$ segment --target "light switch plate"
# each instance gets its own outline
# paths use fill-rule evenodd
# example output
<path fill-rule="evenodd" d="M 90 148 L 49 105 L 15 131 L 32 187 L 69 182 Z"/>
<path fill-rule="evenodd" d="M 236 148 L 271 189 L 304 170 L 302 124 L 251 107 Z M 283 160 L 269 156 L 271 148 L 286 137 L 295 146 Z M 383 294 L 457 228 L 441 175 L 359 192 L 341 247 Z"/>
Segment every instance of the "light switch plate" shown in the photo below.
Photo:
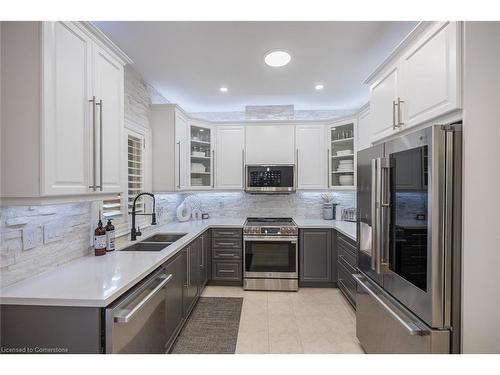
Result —
<path fill-rule="evenodd" d="M 35 228 L 27 228 L 22 230 L 22 236 L 23 250 L 26 250 L 31 249 L 39 245 L 38 228 L 34 227 Z"/>
<path fill-rule="evenodd" d="M 44 233 L 44 242 L 45 244 L 58 241 L 63 239 L 63 223 L 58 221 L 48 223 L 44 225 L 43 229 Z"/>

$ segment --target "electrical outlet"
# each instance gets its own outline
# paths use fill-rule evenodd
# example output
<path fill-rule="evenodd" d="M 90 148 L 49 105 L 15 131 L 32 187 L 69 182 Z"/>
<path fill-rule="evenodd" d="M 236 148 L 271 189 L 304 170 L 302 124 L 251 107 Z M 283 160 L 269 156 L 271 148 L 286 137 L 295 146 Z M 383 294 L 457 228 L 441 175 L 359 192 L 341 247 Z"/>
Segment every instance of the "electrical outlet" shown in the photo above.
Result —
<path fill-rule="evenodd" d="M 54 222 L 46 224 L 45 224 L 43 228 L 44 234 L 44 242 L 45 244 L 62 240 L 63 236 L 63 223 L 61 222 Z"/>
<path fill-rule="evenodd" d="M 31 249 L 39 245 L 38 228 L 27 228 L 22 230 L 22 234 L 23 250 L 26 250 Z"/>

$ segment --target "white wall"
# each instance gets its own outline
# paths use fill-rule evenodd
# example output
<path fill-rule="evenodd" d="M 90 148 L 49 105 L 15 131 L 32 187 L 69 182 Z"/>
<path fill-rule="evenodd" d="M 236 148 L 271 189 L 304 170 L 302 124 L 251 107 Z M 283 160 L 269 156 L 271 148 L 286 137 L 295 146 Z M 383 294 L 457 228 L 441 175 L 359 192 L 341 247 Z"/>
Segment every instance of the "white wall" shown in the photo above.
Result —
<path fill-rule="evenodd" d="M 463 286 L 462 347 L 464 353 L 500 353 L 500 223 L 499 219 L 500 207 L 500 22 L 465 22 L 464 57 L 464 165 L 464 200 L 463 213 L 464 217 L 463 240 Z"/>

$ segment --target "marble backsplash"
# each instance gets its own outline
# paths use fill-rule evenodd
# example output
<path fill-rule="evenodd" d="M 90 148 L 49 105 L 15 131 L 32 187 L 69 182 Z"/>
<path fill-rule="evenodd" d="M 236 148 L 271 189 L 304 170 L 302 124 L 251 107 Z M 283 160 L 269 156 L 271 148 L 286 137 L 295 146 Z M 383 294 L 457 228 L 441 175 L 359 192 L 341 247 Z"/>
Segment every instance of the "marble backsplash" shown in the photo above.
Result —
<path fill-rule="evenodd" d="M 91 254 L 91 229 L 94 225 L 92 203 L 83 202 L 66 204 L 45 206 L 18 206 L 2 207 L 0 213 L 0 286 L 6 286 L 36 275 L 83 256 Z M 200 203 L 203 212 L 208 212 L 211 217 L 219 218 L 228 217 L 268 216 L 297 217 L 315 219 L 322 218 L 322 200 L 320 192 L 299 192 L 287 195 L 268 195 L 248 194 L 243 192 L 178 193 L 157 195 L 157 216 L 160 225 L 176 221 L 176 208 L 186 198 Z M 53 242 L 44 243 L 44 227 L 51 224 L 61 225 L 64 229 L 62 238 Z M 334 192 L 333 195 L 340 205 L 350 207 L 355 205 L 355 192 Z M 23 250 L 23 230 L 35 231 L 36 246 L 28 250 Z M 144 228 L 145 236 L 151 228 Z"/>

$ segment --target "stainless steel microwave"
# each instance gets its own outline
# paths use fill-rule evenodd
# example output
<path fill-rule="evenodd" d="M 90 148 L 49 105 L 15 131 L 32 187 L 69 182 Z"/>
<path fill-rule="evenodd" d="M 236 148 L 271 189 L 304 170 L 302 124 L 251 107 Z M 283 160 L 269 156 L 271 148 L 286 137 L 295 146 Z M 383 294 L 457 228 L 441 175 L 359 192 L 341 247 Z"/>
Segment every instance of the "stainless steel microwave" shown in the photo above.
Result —
<path fill-rule="evenodd" d="M 295 191 L 295 165 L 246 165 L 246 176 L 245 191 L 253 193 L 290 193 Z"/>

